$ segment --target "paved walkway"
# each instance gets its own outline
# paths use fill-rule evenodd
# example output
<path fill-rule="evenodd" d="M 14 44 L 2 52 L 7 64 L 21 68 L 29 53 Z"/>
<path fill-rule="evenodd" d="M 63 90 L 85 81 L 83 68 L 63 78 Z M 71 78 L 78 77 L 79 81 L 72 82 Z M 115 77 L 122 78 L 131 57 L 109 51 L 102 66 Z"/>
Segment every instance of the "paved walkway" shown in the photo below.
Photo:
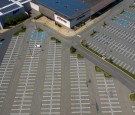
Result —
<path fill-rule="evenodd" d="M 92 25 L 98 22 L 104 18 L 111 13 L 111 10 L 108 11 L 99 17 L 94 19 L 95 20 L 88 20 L 85 25 L 77 30 L 76 31 L 63 26 L 61 27 L 57 27 L 59 26 L 55 25 L 55 22 L 45 17 L 41 17 L 40 19 L 36 20 L 36 22 L 42 23 L 42 24 L 47 26 L 53 29 L 59 33 L 64 36 L 71 37 L 72 37 L 78 34 L 86 29 Z M 33 22 L 35 21 L 34 19 Z"/>

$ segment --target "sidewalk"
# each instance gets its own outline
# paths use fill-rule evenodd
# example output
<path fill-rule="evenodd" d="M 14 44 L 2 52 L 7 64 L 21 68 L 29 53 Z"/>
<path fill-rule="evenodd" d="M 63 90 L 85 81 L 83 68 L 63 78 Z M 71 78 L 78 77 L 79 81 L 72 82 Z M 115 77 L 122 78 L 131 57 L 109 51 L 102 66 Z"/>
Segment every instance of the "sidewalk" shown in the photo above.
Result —
<path fill-rule="evenodd" d="M 56 31 L 62 35 L 68 37 L 72 37 L 77 35 L 92 25 L 95 24 L 104 18 L 112 12 L 110 10 L 108 11 L 99 17 L 94 19 L 95 20 L 88 20 L 85 25 L 78 29 L 76 31 L 63 26 L 61 27 L 57 27 L 59 26 L 55 25 L 55 22 L 49 19 L 44 16 L 36 20 L 36 22 L 38 22 L 49 27 L 50 28 Z M 33 21 L 34 23 L 34 20 Z"/>

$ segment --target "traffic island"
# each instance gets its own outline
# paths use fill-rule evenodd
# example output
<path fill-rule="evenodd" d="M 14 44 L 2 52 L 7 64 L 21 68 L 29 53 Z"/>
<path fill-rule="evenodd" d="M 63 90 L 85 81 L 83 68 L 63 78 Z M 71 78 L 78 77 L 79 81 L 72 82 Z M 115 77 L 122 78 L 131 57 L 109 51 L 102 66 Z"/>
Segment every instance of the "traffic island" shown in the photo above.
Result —
<path fill-rule="evenodd" d="M 133 94 L 129 94 L 131 95 L 129 97 L 131 101 L 135 102 L 135 93 L 131 93 Z"/>
<path fill-rule="evenodd" d="M 112 76 L 99 67 L 97 66 L 95 66 L 96 73 L 97 72 L 103 72 L 104 73 L 104 77 L 107 78 L 112 78 Z"/>
<path fill-rule="evenodd" d="M 76 49 L 72 46 L 70 48 L 70 53 L 72 54 L 76 53 Z"/>
<path fill-rule="evenodd" d="M 26 32 L 26 28 L 21 28 L 21 29 L 17 31 L 12 35 L 14 36 L 18 36 L 20 34 L 18 33 L 25 32 Z"/>
<path fill-rule="evenodd" d="M 51 37 L 51 41 L 52 40 L 56 41 L 56 44 L 61 44 L 61 41 L 54 37 Z"/>
<path fill-rule="evenodd" d="M 80 59 L 84 58 L 81 54 L 77 54 L 77 58 Z"/>

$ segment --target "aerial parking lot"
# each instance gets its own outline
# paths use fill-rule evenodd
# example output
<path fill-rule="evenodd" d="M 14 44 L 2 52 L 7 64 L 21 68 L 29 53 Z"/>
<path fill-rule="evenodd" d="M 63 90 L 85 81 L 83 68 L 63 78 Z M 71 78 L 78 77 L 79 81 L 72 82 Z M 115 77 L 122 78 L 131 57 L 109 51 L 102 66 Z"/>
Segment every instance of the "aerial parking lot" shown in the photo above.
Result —
<path fill-rule="evenodd" d="M 105 20 L 102 25 L 96 27 L 96 30 L 94 27 L 94 32 L 96 32 L 91 34 L 84 40 L 86 40 L 88 47 L 94 50 L 100 54 L 108 59 L 110 59 L 116 64 L 123 68 L 129 72 L 133 74 L 135 74 L 135 44 L 134 46 L 135 42 L 135 11 L 129 7 L 119 12 L 121 13 L 117 14 L 111 18 L 110 17 Z"/>
<path fill-rule="evenodd" d="M 71 54 L 68 46 L 63 42 L 55 42 L 58 40 L 51 39 L 53 32 L 45 29 L 41 33 L 34 29 L 28 29 L 26 33 L 21 33 L 17 36 L 12 38 L 9 45 L 2 62 L 0 66 L 0 111 L 1 115 L 64 115 L 125 115 L 135 115 L 135 103 L 131 102 L 129 98 L 131 91 L 118 81 L 112 77 L 113 78 L 105 78 L 103 72 L 95 72 L 95 64 L 82 57 L 78 58 L 77 53 Z M 97 41 L 108 37 L 102 34 L 103 33 L 99 33 L 95 36 L 100 36 Z M 42 47 L 34 47 L 38 45 Z"/>
<path fill-rule="evenodd" d="M 0 85 L 0 115 L 135 115 L 135 101 L 130 100 L 131 94 L 135 94 L 135 90 L 134 80 L 122 71 L 118 70 L 115 66 L 111 67 L 111 64 L 116 64 L 129 72 L 133 75 L 135 75 L 135 4 L 130 5 L 130 2 L 125 0 L 115 7 L 118 10 L 112 10 L 112 15 L 108 15 L 98 23 L 94 24 L 81 33 L 77 33 L 77 35 L 71 38 L 63 36 L 55 31 L 40 23 L 35 21 L 33 22 L 22 22 L 26 26 L 24 31 L 20 31 L 21 25 L 16 28 L 13 32 L 9 30 L 9 35 L 0 36 Z M 85 49 L 80 43 L 80 41 L 85 41 Z M 10 40 L 9 36 L 13 33 L 11 40 Z M 122 6 L 121 10 L 119 10 L 119 6 Z M 110 60 L 109 64 L 106 59 Z M 13 34 L 15 30 L 17 34 Z M 1 61 L 1 56 L 4 59 Z"/>

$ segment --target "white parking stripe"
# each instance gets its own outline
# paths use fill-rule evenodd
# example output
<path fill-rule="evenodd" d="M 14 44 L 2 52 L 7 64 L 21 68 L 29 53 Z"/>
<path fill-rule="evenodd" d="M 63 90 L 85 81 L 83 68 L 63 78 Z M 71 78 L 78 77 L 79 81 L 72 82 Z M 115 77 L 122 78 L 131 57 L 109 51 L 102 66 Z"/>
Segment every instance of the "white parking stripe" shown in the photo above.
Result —
<path fill-rule="evenodd" d="M 49 44 L 49 48 L 47 48 L 52 50 L 48 50 L 47 62 L 46 67 L 46 72 L 44 84 L 43 95 L 41 111 L 41 115 L 44 114 L 51 114 L 60 115 L 60 104 L 61 88 L 61 59 L 62 55 L 61 57 L 62 50 L 61 52 L 62 46 L 63 45 L 55 45 L 57 44 L 53 41 L 50 41 Z M 57 77 L 55 76 L 57 73 Z"/>
<path fill-rule="evenodd" d="M 1 92 L 0 95 L 0 111 L 5 98 L 8 86 L 9 86 L 11 77 L 12 77 L 12 74 L 14 67 L 18 54 L 18 53 L 20 49 L 21 41 L 22 43 L 22 38 L 16 37 L 18 38 L 14 37 L 16 38 L 12 38 L 9 45 L 4 57 L 0 67 L 0 91 L 1 91 L 5 91 L 3 93 Z M 18 45 L 19 43 L 19 47 Z"/>
<path fill-rule="evenodd" d="M 25 115 L 30 114 L 31 105 L 32 101 L 33 93 L 34 89 L 35 79 L 37 72 L 37 69 L 39 58 L 40 55 L 34 55 L 37 54 L 41 51 L 40 50 L 36 50 L 38 49 L 34 47 L 37 42 L 37 40 L 33 40 L 35 41 L 29 41 L 29 46 L 32 45 L 31 46 L 31 56 L 30 53 L 29 48 L 28 46 L 27 51 L 27 52 L 24 62 L 22 69 L 21 75 L 19 81 L 16 91 L 16 95 L 14 99 L 14 102 L 11 109 L 11 114 L 19 114 L 23 115 L 23 114 Z M 42 44 L 41 43 L 43 42 L 41 41 L 39 42 L 38 43 Z M 30 57 L 33 56 L 33 58 L 29 58 Z M 28 57 L 29 59 L 28 61 Z M 35 67 L 36 65 L 36 69 Z M 34 71 L 33 69 L 34 67 Z M 35 76 L 33 76 L 34 74 Z"/>
<path fill-rule="evenodd" d="M 119 104 L 115 88 L 113 81 L 111 78 L 109 80 L 104 77 L 103 78 L 101 73 L 101 78 L 98 74 L 98 77 L 96 73 L 96 75 L 98 90 L 100 98 L 101 105 L 101 109 L 103 113 L 112 113 L 110 114 L 114 115 L 115 111 L 117 113 L 122 112 L 121 109 L 120 105 Z M 112 86 L 114 87 L 111 87 Z"/>
<path fill-rule="evenodd" d="M 90 105 L 87 85 L 86 84 L 86 75 L 85 62 L 82 58 L 82 60 L 77 59 L 77 56 L 73 55 L 71 55 L 70 58 L 70 74 L 71 90 L 71 113 L 72 115 L 75 114 L 82 114 L 80 115 L 91 113 L 90 109 Z M 82 66 L 83 65 L 85 66 Z"/>

